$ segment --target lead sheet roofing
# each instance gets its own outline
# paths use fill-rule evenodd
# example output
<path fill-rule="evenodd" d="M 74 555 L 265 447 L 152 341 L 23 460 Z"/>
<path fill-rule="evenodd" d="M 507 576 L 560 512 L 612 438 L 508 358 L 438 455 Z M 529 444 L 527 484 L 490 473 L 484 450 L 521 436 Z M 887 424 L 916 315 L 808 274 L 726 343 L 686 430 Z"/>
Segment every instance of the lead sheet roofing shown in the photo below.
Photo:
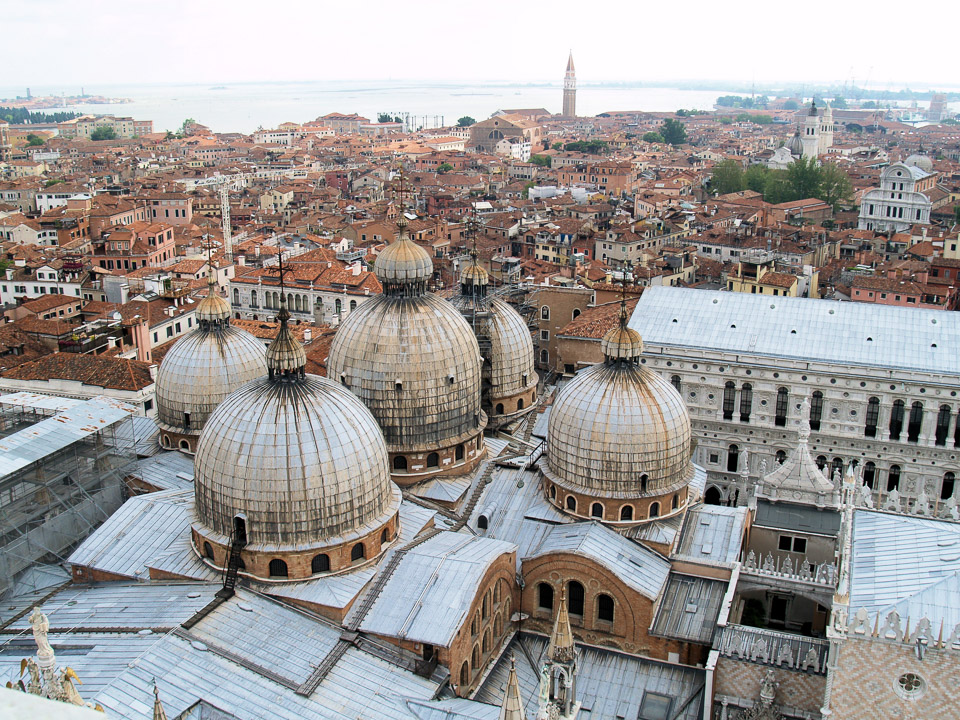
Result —
<path fill-rule="evenodd" d="M 641 334 L 647 349 L 660 346 L 715 350 L 738 354 L 842 365 L 873 366 L 899 371 L 907 370 L 960 375 L 960 313 L 865 303 L 782 297 L 671 287 L 652 287 L 646 289 L 633 311 L 629 326 Z"/>

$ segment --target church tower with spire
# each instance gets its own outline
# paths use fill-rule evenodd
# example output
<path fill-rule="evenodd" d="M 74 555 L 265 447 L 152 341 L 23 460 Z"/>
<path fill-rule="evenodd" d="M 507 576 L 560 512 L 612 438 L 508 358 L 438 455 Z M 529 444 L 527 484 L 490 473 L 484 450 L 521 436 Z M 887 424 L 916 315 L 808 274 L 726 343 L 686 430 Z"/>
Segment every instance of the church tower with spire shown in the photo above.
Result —
<path fill-rule="evenodd" d="M 565 595 L 561 595 L 558 610 L 546 655 L 545 661 L 541 668 L 537 720 L 574 720 L 579 713 L 580 705 L 576 698 L 576 680 L 578 661 L 578 655 L 574 642 Z"/>
<path fill-rule="evenodd" d="M 563 99 L 563 105 L 562 116 L 571 118 L 576 117 L 576 80 L 574 64 L 571 50 L 569 56 L 564 78 Z"/>

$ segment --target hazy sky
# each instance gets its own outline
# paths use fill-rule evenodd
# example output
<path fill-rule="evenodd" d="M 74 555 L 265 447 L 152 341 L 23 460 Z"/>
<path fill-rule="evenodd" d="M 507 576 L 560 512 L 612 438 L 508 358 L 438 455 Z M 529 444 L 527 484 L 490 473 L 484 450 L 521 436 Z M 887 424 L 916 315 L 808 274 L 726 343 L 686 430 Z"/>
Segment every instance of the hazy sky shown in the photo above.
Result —
<path fill-rule="evenodd" d="M 123 0 L 32 0 L 28 2 L 0 0 L 7 73 L 2 85 L 14 87 L 147 82 L 229 82 L 281 80 L 417 79 L 458 80 L 560 81 L 568 49 L 573 48 L 579 82 L 722 79 L 743 82 L 867 82 L 876 87 L 941 88 L 957 84 L 955 47 L 947 30 L 940 39 L 931 36 L 931 26 L 920 16 L 898 25 L 905 17 L 904 4 L 887 0 L 799 2 L 689 0 L 671 1 L 507 3 L 361 0 L 257 0 L 166 0 L 134 3 Z M 954 0 L 936 0 L 916 7 L 937 17 L 949 28 L 960 13 Z M 890 52 L 888 47 L 907 42 L 908 52 Z M 922 43 L 913 30 L 922 27 L 930 42 Z M 899 28 L 910 35 L 896 37 Z"/>

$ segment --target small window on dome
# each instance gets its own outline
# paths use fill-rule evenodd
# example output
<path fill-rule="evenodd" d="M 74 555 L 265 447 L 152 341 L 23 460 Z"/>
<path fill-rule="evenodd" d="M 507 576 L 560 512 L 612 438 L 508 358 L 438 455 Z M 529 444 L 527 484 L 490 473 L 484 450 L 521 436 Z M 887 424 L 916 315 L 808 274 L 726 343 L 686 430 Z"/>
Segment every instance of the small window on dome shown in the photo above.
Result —
<path fill-rule="evenodd" d="M 269 576 L 272 578 L 288 577 L 288 570 L 286 562 L 280 559 L 272 559 L 269 564 Z"/>
<path fill-rule="evenodd" d="M 433 468 L 439 466 L 439 455 L 436 453 L 430 453 L 427 457 L 427 462 L 426 460 L 427 467 Z"/>
<path fill-rule="evenodd" d="M 356 543 L 351 550 L 351 561 L 355 562 L 361 560 L 365 558 L 365 549 L 363 543 Z"/>
<path fill-rule="evenodd" d="M 603 516 L 603 506 L 599 503 L 593 503 L 591 507 L 591 517 L 602 518 Z"/>
<path fill-rule="evenodd" d="M 311 566 L 311 570 L 313 574 L 324 572 L 328 572 L 330 569 L 330 565 L 329 556 L 326 554 L 319 554 L 312 559 Z"/>
<path fill-rule="evenodd" d="M 204 542 L 203 547 L 204 553 L 204 557 L 205 557 L 211 560 L 215 560 L 214 552 L 210 543 L 208 542 Z"/>
<path fill-rule="evenodd" d="M 402 383 L 402 381 L 398 380 L 395 383 L 395 389 L 397 392 L 401 392 L 403 388 Z"/>
<path fill-rule="evenodd" d="M 576 512 L 577 506 L 577 501 L 575 497 L 571 495 L 572 496 L 567 496 L 566 501 L 566 508 L 572 512 Z"/>

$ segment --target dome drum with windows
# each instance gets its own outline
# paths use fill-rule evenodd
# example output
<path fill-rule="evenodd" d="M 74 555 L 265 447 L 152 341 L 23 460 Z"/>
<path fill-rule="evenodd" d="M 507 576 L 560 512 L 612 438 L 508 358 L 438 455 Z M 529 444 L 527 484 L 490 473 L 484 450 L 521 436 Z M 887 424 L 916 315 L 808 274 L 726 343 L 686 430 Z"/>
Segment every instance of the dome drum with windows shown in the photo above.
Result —
<path fill-rule="evenodd" d="M 627 312 L 622 306 L 619 324 L 602 338 L 605 361 L 579 372 L 559 393 L 550 412 L 546 452 L 538 464 L 544 476 L 544 489 L 550 502 L 568 514 L 613 523 L 638 523 L 679 512 L 687 504 L 689 484 L 696 472 L 691 460 L 691 427 L 688 412 L 677 390 L 665 379 L 638 363 L 643 344 L 639 334 L 627 327 Z"/>
<path fill-rule="evenodd" d="M 196 552 L 216 568 L 226 567 L 233 539 L 241 545 L 241 573 L 264 580 L 300 579 L 320 573 L 343 571 L 379 556 L 397 536 L 400 490 L 390 480 L 386 446 L 373 416 L 357 398 L 335 382 L 304 372 L 305 353 L 288 328 L 285 303 L 281 302 L 280 331 L 267 352 L 268 375 L 235 391 L 214 411 L 200 437 L 195 462 L 196 519 L 191 532 Z"/>
<path fill-rule="evenodd" d="M 230 305 L 216 293 L 211 272 L 208 294 L 198 304 L 195 314 L 198 327 L 175 343 L 165 356 L 158 371 L 156 387 L 157 415 L 160 442 L 163 447 L 179 449 L 192 454 L 195 450 L 200 433 L 212 412 L 228 395 L 245 384 L 264 375 L 266 367 L 262 343 L 251 334 L 230 325 Z"/>

